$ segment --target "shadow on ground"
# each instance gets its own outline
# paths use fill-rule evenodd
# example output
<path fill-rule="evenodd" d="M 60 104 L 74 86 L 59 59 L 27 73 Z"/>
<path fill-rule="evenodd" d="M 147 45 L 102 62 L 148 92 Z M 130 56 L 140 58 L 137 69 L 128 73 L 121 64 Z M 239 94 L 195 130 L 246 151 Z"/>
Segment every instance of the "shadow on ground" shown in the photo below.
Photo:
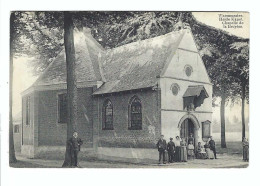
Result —
<path fill-rule="evenodd" d="M 21 160 L 17 160 L 17 162 L 15 163 L 10 163 L 10 167 L 17 168 L 50 168 L 52 167 L 44 165 L 33 163 L 29 163 L 31 162 Z"/>

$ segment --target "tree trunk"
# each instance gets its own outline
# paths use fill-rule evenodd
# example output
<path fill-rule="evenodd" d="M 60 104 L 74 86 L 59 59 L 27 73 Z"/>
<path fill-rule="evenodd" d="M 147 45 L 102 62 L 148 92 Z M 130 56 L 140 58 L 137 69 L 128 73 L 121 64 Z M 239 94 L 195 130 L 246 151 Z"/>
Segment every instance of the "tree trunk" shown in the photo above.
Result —
<path fill-rule="evenodd" d="M 76 71 L 75 49 L 74 46 L 73 25 L 73 23 L 72 16 L 70 12 L 64 12 L 64 41 L 66 57 L 67 79 L 67 104 L 68 110 L 67 125 L 67 140 L 71 138 L 73 134 L 74 131 L 77 131 L 77 89 L 76 82 L 77 84 Z M 72 162 L 71 160 L 70 149 L 66 141 L 66 146 L 65 159 L 63 164 L 62 167 L 70 167 Z"/>
<path fill-rule="evenodd" d="M 222 94 L 221 97 L 221 111 L 220 109 L 221 114 L 220 112 L 221 118 L 221 146 L 222 148 L 226 148 L 228 146 L 226 146 L 225 131 L 225 102 L 226 98 L 225 94 Z"/>
<path fill-rule="evenodd" d="M 15 163 L 17 160 L 15 154 L 14 146 L 13 131 L 13 127 L 12 110 L 12 101 L 13 93 L 12 95 L 13 83 L 13 50 L 14 32 L 14 13 L 11 13 L 10 22 L 10 71 L 9 88 L 9 125 L 9 163 Z"/>
<path fill-rule="evenodd" d="M 245 108 L 244 109 L 245 105 L 245 91 L 246 85 L 244 84 L 242 84 L 242 93 L 241 97 L 242 101 L 242 107 L 241 111 L 242 119 L 242 141 L 245 136 L 245 110 L 244 112 Z"/>

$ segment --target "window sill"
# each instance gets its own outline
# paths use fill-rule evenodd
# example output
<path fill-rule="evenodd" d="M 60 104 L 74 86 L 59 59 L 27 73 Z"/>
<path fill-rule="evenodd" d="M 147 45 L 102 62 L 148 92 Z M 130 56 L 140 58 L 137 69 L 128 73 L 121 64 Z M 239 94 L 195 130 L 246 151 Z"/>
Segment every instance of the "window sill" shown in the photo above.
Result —
<path fill-rule="evenodd" d="M 115 130 L 112 128 L 102 128 L 102 130 Z"/>
<path fill-rule="evenodd" d="M 128 130 L 142 130 L 142 128 L 128 128 Z"/>

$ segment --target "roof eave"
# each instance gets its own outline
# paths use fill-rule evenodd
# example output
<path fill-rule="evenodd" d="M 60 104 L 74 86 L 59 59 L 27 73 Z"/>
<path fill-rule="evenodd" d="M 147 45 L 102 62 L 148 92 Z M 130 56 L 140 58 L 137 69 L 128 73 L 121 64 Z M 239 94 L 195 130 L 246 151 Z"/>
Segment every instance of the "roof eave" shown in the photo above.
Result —
<path fill-rule="evenodd" d="M 95 93 L 95 92 L 91 95 L 94 96 L 99 96 L 111 94 L 122 93 L 130 92 L 134 92 L 140 90 L 138 91 L 146 90 L 150 89 L 155 90 L 154 88 L 155 84 L 154 86 L 150 86 L 141 88 L 133 89 L 125 90 L 115 91 L 107 92 Z"/>
<path fill-rule="evenodd" d="M 54 90 L 58 90 L 67 89 L 67 83 L 59 83 L 55 84 L 51 84 L 39 85 L 34 85 L 30 87 L 21 93 L 22 96 L 25 96 L 35 91 L 43 91 Z M 77 88 L 84 88 L 91 87 L 95 86 L 100 87 L 103 82 L 101 81 L 88 81 L 86 82 L 77 82 Z"/>

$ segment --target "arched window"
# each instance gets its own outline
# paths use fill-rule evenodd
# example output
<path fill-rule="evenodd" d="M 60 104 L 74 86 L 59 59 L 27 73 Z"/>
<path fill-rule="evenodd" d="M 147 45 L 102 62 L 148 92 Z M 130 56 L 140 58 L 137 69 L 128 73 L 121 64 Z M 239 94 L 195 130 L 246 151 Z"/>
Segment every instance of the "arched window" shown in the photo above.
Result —
<path fill-rule="evenodd" d="M 103 108 L 103 130 L 113 130 L 113 106 L 110 100 L 106 100 L 104 103 Z"/>
<path fill-rule="evenodd" d="M 142 128 L 142 107 L 140 99 L 135 96 L 135 97 L 132 98 L 129 105 L 129 129 L 132 130 L 141 130 Z"/>

